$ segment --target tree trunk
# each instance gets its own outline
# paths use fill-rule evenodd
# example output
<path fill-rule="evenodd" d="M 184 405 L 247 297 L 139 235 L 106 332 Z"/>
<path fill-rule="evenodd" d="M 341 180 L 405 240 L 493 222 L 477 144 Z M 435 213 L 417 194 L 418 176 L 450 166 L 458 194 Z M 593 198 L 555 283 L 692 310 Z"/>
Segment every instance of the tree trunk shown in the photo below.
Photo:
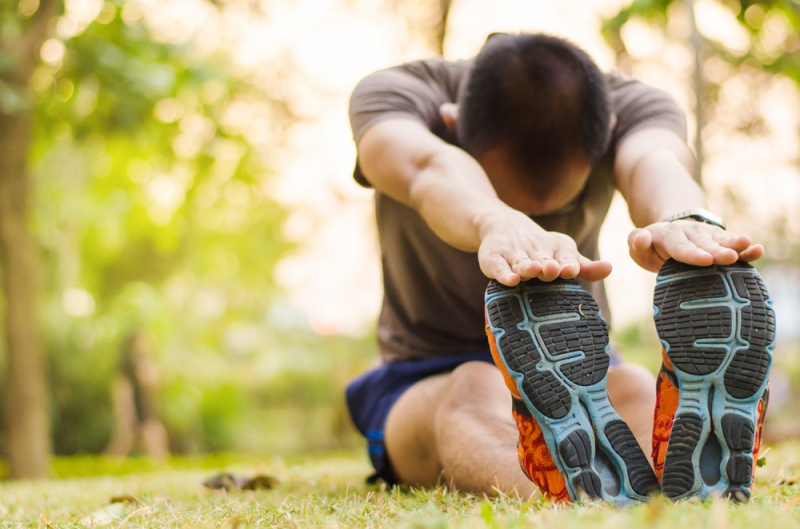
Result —
<path fill-rule="evenodd" d="M 32 141 L 33 99 L 29 87 L 32 74 L 39 61 L 40 49 L 47 35 L 49 23 L 61 6 L 60 0 L 40 0 L 36 11 L 23 27 L 22 33 L 0 33 L 0 53 L 10 60 L 11 67 L 1 72 L 0 81 L 20 94 L 24 102 L 21 108 L 0 112 L 0 263 L 5 299 L 6 376 L 4 393 L 6 449 L 10 478 L 46 478 L 49 470 L 51 443 L 45 356 L 41 338 L 39 301 L 40 291 L 40 258 L 38 245 L 30 230 L 29 208 L 30 180 L 28 173 L 28 156 Z"/>
<path fill-rule="evenodd" d="M 437 18 L 434 30 L 434 35 L 437 53 L 442 57 L 444 54 L 444 44 L 446 36 L 447 24 L 448 19 L 452 5 L 453 0 L 438 0 Z"/>
<path fill-rule="evenodd" d="M 44 478 L 48 475 L 51 449 L 44 352 L 40 337 L 39 306 L 40 284 L 40 258 L 37 244 L 29 230 L 29 177 L 27 173 L 27 160 L 31 139 L 31 112 L 27 110 L 8 115 L 0 113 L 0 265 L 2 269 L 5 297 L 6 373 L 4 402 L 5 406 L 6 448 L 11 478 Z"/>
<path fill-rule="evenodd" d="M 702 172 L 704 160 L 702 133 L 704 125 L 705 87 L 702 71 L 703 38 L 699 31 L 697 26 L 694 5 L 694 0 L 686 0 L 686 4 L 689 9 L 691 28 L 690 42 L 692 49 L 694 59 L 692 80 L 693 78 L 693 89 L 695 100 L 695 107 L 694 112 L 696 133 L 695 135 L 694 148 L 696 159 L 694 177 L 697 182 L 702 185 Z"/>

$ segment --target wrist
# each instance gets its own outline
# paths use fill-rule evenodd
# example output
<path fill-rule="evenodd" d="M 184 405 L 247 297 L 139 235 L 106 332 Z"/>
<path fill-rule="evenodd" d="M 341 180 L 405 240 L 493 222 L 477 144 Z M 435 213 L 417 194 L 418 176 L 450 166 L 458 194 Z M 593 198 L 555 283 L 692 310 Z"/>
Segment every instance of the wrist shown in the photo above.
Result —
<path fill-rule="evenodd" d="M 497 230 L 507 230 L 510 225 L 515 225 L 524 224 L 533 230 L 546 231 L 523 213 L 507 206 L 503 204 L 499 207 L 489 209 L 476 213 L 473 218 L 475 229 L 479 239 L 481 242 Z"/>

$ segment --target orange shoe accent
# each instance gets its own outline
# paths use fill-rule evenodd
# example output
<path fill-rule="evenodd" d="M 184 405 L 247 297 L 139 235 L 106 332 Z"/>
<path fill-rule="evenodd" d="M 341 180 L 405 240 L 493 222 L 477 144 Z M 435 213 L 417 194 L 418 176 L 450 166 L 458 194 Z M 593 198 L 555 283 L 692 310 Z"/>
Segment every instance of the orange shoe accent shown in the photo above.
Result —
<path fill-rule="evenodd" d="M 657 380 L 656 391 L 656 402 L 654 416 L 654 426 L 652 440 L 652 451 L 651 455 L 657 480 L 661 483 L 663 470 L 669 439 L 679 402 L 679 390 L 674 385 L 662 367 Z"/>
<path fill-rule="evenodd" d="M 505 382 L 508 388 L 514 397 L 521 399 L 521 396 L 515 382 L 508 373 L 503 363 L 496 345 L 496 338 L 492 333 L 488 321 L 488 315 L 485 314 L 485 329 L 490 349 L 494 362 L 502 374 Z"/>
<path fill-rule="evenodd" d="M 512 411 L 520 433 L 519 437 L 518 454 L 520 465 L 525 473 L 547 498 L 556 503 L 572 503 L 563 476 L 559 471 L 546 443 L 540 427 L 534 419 Z"/>
<path fill-rule="evenodd" d="M 674 368 L 672 363 L 670 359 L 667 355 L 665 350 L 663 346 L 662 349 L 662 360 L 664 364 L 670 371 L 674 371 Z"/>
<path fill-rule="evenodd" d="M 763 434 L 764 419 L 766 414 L 769 396 L 769 386 L 767 386 L 765 393 L 759 401 L 758 410 L 758 420 L 755 432 L 753 456 L 753 480 L 755 480 L 755 476 L 758 465 L 757 466 L 758 458 L 758 454 L 760 450 Z"/>

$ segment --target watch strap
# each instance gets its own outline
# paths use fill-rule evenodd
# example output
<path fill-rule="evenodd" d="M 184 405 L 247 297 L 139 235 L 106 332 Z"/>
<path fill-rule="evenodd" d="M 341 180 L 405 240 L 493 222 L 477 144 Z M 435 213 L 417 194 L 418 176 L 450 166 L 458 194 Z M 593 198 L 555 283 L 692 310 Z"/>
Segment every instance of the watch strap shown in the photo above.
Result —
<path fill-rule="evenodd" d="M 724 222 L 721 217 L 701 208 L 693 208 L 669 217 L 663 220 L 662 222 L 671 222 L 679 220 L 694 220 L 719 227 L 724 230 L 726 227 Z"/>

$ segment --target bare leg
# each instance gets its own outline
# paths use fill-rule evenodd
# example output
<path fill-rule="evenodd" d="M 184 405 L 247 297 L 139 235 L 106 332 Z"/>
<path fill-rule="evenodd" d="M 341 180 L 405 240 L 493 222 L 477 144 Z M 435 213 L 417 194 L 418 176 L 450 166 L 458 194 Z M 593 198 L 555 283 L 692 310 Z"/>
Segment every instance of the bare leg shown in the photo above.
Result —
<path fill-rule="evenodd" d="M 442 481 L 461 491 L 491 494 L 494 488 L 503 492 L 528 497 L 534 493 L 534 487 L 519 467 L 516 445 L 518 433 L 511 414 L 511 397 L 498 370 L 492 365 L 482 362 L 469 362 L 460 366 L 451 373 L 426 379 L 412 386 L 398 401 L 389 414 L 385 431 L 387 450 L 395 472 L 404 483 L 423 487 L 433 486 Z"/>
<path fill-rule="evenodd" d="M 387 451 L 395 473 L 403 483 L 423 487 L 434 486 L 442 481 L 461 491 L 491 494 L 495 488 L 503 492 L 528 497 L 535 492 L 535 487 L 520 470 L 516 447 L 518 432 L 511 414 L 511 396 L 498 369 L 485 362 L 467 362 L 452 372 L 420 381 L 403 394 L 389 414 L 385 430 Z M 615 409 L 628 424 L 645 452 L 649 453 L 655 397 L 653 376 L 641 366 L 624 364 L 608 369 L 608 389 Z"/>
<path fill-rule="evenodd" d="M 654 376 L 641 365 L 627 363 L 609 368 L 607 379 L 607 390 L 613 407 L 630 428 L 643 451 L 650 460 L 655 402 L 655 388 L 656 382 Z"/>

